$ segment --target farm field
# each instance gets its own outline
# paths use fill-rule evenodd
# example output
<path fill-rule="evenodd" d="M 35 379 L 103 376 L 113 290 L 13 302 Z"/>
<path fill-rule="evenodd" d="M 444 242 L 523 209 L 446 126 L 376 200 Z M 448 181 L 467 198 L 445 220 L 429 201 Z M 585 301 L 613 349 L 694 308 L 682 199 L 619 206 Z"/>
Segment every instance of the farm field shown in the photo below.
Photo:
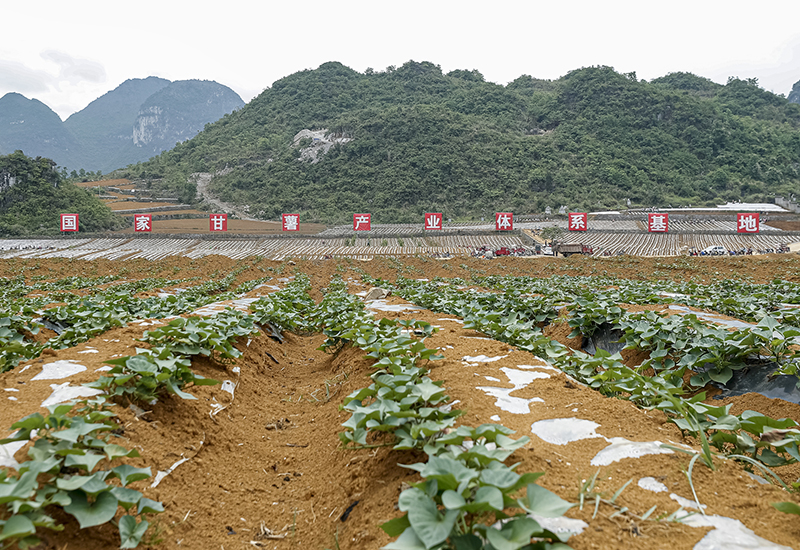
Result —
<path fill-rule="evenodd" d="M 150 468 L 147 479 L 119 469 L 107 479 L 118 490 L 121 483 L 163 506 L 163 512 L 126 516 L 121 506 L 116 515 L 132 542 L 131 520 L 151 523 L 138 548 L 313 549 L 440 548 L 449 522 L 472 545 L 462 529 L 483 522 L 495 548 L 532 548 L 494 524 L 493 504 L 511 513 L 530 514 L 512 521 L 516 529 L 579 549 L 660 549 L 763 548 L 800 548 L 800 522 L 770 505 L 776 502 L 800 503 L 797 493 L 783 489 L 768 471 L 730 455 L 760 456 L 789 489 L 799 478 L 800 405 L 751 393 L 712 400 L 727 372 L 759 368 L 769 352 L 791 368 L 800 291 L 800 263 L 795 255 L 708 258 L 588 257 L 480 260 L 472 258 L 391 257 L 373 253 L 357 258 L 271 259 L 246 241 L 203 241 L 190 247 L 180 239 L 162 241 L 163 250 L 185 250 L 148 259 L 107 240 L 73 240 L 74 248 L 6 249 L 0 267 L 3 313 L 19 313 L 4 326 L 22 333 L 22 348 L 4 335 L 0 423 L 6 427 L 64 397 L 95 399 L 116 388 L 112 442 L 141 455 L 98 461 L 96 468 Z M 180 392 L 159 390 L 154 404 L 121 378 L 111 385 L 80 386 L 114 374 L 103 367 L 134 368 L 127 356 L 141 357 L 160 346 L 171 346 L 197 374 L 220 382 L 209 386 L 183 372 Z M 44 549 L 119 547 L 119 529 L 108 521 L 82 530 L 68 510 L 51 512 L 64 531 L 37 530 Z M 638 346 L 614 355 L 583 355 L 583 341 L 610 327 L 625 327 Z M 133 497 L 123 491 L 85 490 L 74 480 L 87 469 L 75 458 L 64 466 L 62 486 L 96 500 L 82 519 L 102 514 L 100 502 Z M 426 479 L 442 513 L 409 515 L 415 539 L 387 535 L 379 526 L 435 501 L 409 487 Z M 376 361 L 395 375 L 425 368 L 429 378 L 407 394 L 390 375 L 372 378 L 385 389 L 380 398 L 368 390 Z M 714 370 L 679 371 L 700 348 L 713 349 L 717 342 L 727 351 Z M 395 406 L 385 400 L 389 390 L 419 398 L 408 416 L 380 416 Z M 458 515 L 458 497 L 441 493 L 458 467 L 471 513 Z M 497 447 L 483 446 L 473 427 L 499 423 L 514 432 L 494 439 Z M 28 447 L 0 447 L 0 467 L 25 463 Z M 704 336 L 693 345 L 666 336 L 656 348 L 652 333 Z M 393 290 L 384 300 L 366 301 L 363 295 L 377 285 Z M 775 320 L 763 342 L 746 335 L 765 333 L 764 318 Z M 510 490 L 521 474 L 545 473 Z M 34 317 L 49 321 L 34 335 L 29 333 Z M 440 448 L 431 459 L 419 442 Z M 691 401 L 704 384 L 709 399 Z M 668 401 L 664 388 L 686 401 Z M 172 315 L 206 321 L 170 321 Z M 0 503 L 0 521 L 9 517 Z"/>

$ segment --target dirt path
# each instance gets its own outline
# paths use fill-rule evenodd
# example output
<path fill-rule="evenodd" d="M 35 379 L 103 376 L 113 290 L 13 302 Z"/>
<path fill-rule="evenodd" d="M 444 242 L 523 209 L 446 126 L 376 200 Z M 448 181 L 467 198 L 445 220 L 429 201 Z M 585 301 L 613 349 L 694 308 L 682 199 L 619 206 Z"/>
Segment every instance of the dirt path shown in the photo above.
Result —
<path fill-rule="evenodd" d="M 213 176 L 211 173 L 196 173 L 191 176 L 195 178 L 197 189 L 197 195 L 220 211 L 234 214 L 242 220 L 253 221 L 263 221 L 256 218 L 251 217 L 246 213 L 233 205 L 222 201 L 215 196 L 211 194 L 208 188 Z"/>

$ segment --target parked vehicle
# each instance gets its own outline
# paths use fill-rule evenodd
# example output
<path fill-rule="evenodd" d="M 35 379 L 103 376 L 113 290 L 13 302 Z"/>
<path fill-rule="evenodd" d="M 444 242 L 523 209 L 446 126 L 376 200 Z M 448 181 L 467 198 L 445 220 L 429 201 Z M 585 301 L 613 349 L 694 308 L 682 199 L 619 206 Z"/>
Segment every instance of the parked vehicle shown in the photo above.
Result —
<path fill-rule="evenodd" d="M 553 252 L 556 256 L 560 254 L 565 257 L 567 257 L 573 254 L 578 254 L 593 255 L 593 248 L 587 245 L 580 243 L 563 243 L 555 242 L 552 248 Z"/>
<path fill-rule="evenodd" d="M 707 247 L 701 251 L 701 255 L 726 255 L 728 252 L 723 246 L 719 245 L 713 245 Z"/>

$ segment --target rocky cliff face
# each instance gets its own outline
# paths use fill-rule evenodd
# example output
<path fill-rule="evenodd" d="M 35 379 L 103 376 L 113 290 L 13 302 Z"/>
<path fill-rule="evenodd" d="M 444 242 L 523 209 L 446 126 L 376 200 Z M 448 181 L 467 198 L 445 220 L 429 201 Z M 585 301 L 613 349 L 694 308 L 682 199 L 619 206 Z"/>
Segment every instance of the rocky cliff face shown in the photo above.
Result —
<path fill-rule="evenodd" d="M 172 147 L 177 143 L 191 138 L 201 131 L 209 121 L 216 120 L 245 104 L 238 95 L 229 88 L 215 82 L 194 80 L 174 82 L 151 96 L 141 107 L 133 126 L 133 143 L 136 147 L 157 154 Z"/>
<path fill-rule="evenodd" d="M 800 104 L 800 81 L 794 84 L 792 91 L 787 98 L 789 102 L 797 103 Z"/>

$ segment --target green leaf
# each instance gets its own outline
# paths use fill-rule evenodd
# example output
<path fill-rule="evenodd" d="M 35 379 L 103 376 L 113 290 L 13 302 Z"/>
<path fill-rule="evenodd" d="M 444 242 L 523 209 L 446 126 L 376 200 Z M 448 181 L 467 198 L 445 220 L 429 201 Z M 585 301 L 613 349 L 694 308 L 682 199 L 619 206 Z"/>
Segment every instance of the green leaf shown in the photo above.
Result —
<path fill-rule="evenodd" d="M 153 513 L 160 513 L 164 511 L 163 503 L 142 497 L 140 501 L 137 506 L 137 510 L 138 514 Z"/>
<path fill-rule="evenodd" d="M 497 487 L 489 486 L 479 487 L 475 493 L 474 497 L 470 503 L 464 509 L 471 513 L 495 510 L 500 512 L 504 506 L 503 494 Z"/>
<path fill-rule="evenodd" d="M 2 531 L 0 534 L 0 541 L 6 540 L 12 538 L 22 538 L 36 533 L 36 528 L 31 520 L 27 516 L 21 515 L 13 515 L 6 521 Z"/>
<path fill-rule="evenodd" d="M 110 471 L 112 476 L 118 477 L 125 488 L 129 483 L 148 478 L 152 476 L 150 468 L 136 468 L 126 464 L 124 464 L 114 468 Z"/>
<path fill-rule="evenodd" d="M 442 494 L 441 499 L 443 505 L 448 509 L 461 509 L 466 505 L 466 501 L 463 496 L 456 492 L 452 490 L 447 490 Z"/>
<path fill-rule="evenodd" d="M 726 366 L 719 371 L 712 370 L 707 373 L 712 380 L 721 384 L 725 384 L 733 377 L 733 372 L 731 368 Z"/>
<path fill-rule="evenodd" d="M 471 534 L 465 534 L 453 537 L 452 538 L 452 543 L 455 550 L 483 550 L 484 546 L 482 541 L 477 535 Z"/>
<path fill-rule="evenodd" d="M 136 548 L 140 544 L 141 540 L 149 526 L 149 522 L 143 520 L 137 524 L 135 516 L 125 515 L 119 519 L 119 530 L 121 543 L 119 548 L 124 549 Z"/>
<path fill-rule="evenodd" d="M 116 497 L 120 505 L 127 511 L 134 505 L 138 504 L 142 497 L 142 494 L 138 491 L 131 489 L 119 487 L 115 487 L 111 489 L 111 493 Z"/>
<path fill-rule="evenodd" d="M 113 519 L 116 513 L 118 505 L 117 498 L 109 491 L 100 493 L 95 502 L 89 503 L 85 493 L 79 490 L 70 492 L 71 504 L 63 508 L 78 521 L 81 528 L 85 528 L 100 525 L 108 522 Z"/>
<path fill-rule="evenodd" d="M 460 510 L 447 510 L 444 515 L 440 514 L 433 499 L 419 489 L 414 488 L 401 492 L 400 503 L 400 509 L 408 511 L 409 522 L 416 535 L 426 548 L 431 548 L 447 540 L 460 514 Z"/>
<path fill-rule="evenodd" d="M 416 535 L 413 528 L 409 527 L 403 532 L 397 540 L 388 544 L 381 549 L 383 550 L 427 550 L 427 548 Z"/>
<path fill-rule="evenodd" d="M 117 458 L 126 457 L 139 457 L 140 455 L 136 449 L 127 450 L 126 448 L 116 444 L 109 444 L 103 446 L 103 450 L 107 456 L 108 460 L 113 460 Z"/>
<path fill-rule="evenodd" d="M 83 455 L 75 454 L 71 454 L 66 457 L 64 464 L 67 467 L 76 467 L 84 469 L 90 474 L 98 463 L 105 458 L 103 455 L 89 452 L 84 453 Z"/>
<path fill-rule="evenodd" d="M 541 532 L 541 527 L 535 520 L 525 517 L 518 517 L 510 520 L 503 525 L 502 529 L 491 528 L 487 529 L 486 535 L 488 540 L 496 550 L 518 550 L 530 544 L 530 540 L 533 535 Z"/>
<path fill-rule="evenodd" d="M 536 484 L 529 484 L 527 487 L 527 492 L 526 496 L 517 500 L 520 507 L 529 513 L 535 513 L 544 517 L 559 517 L 575 505 L 564 500 L 554 493 Z"/>
<path fill-rule="evenodd" d="M 389 537 L 395 537 L 403 533 L 410 525 L 407 515 L 406 513 L 402 516 L 386 522 L 380 525 L 380 527 Z"/>
<path fill-rule="evenodd" d="M 37 476 L 37 472 L 33 471 L 29 471 L 22 474 L 19 479 L 14 481 L 10 480 L 0 484 L 0 504 L 8 503 L 17 500 L 25 500 L 30 499 L 38 487 Z"/>
<path fill-rule="evenodd" d="M 504 466 L 503 468 L 497 469 L 485 469 L 481 471 L 480 478 L 481 482 L 487 485 L 490 485 L 504 489 L 511 487 L 519 480 L 520 476 L 509 468 Z"/>
<path fill-rule="evenodd" d="M 792 502 L 774 502 L 770 504 L 778 510 L 785 513 L 800 515 L 800 505 Z"/>

